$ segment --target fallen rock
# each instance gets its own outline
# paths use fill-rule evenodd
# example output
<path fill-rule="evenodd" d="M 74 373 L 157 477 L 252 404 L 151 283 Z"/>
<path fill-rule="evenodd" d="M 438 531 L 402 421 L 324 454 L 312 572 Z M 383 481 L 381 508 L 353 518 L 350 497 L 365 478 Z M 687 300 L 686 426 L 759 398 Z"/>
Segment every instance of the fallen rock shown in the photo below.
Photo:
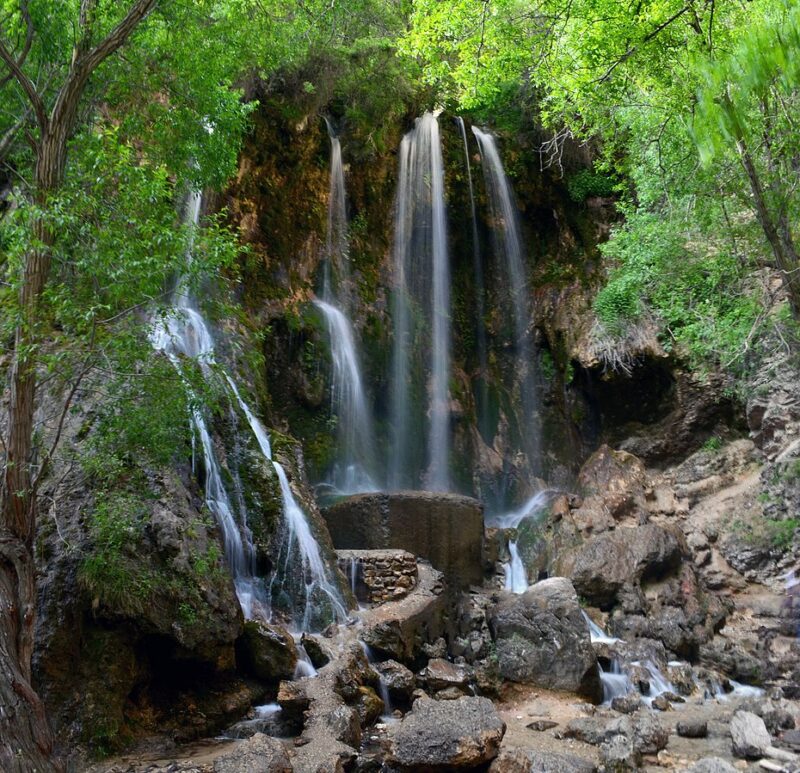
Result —
<path fill-rule="evenodd" d="M 624 714 L 631 714 L 638 710 L 642 704 L 640 695 L 637 693 L 633 693 L 623 696 L 618 696 L 613 699 L 611 703 L 611 708 L 614 710 Z"/>
<path fill-rule="evenodd" d="M 213 769 L 214 773 L 292 773 L 293 769 L 286 751 L 282 743 L 276 739 L 270 738 L 261 733 L 257 733 L 249 739 L 236 745 L 233 750 L 219 757 L 215 760 Z"/>
<path fill-rule="evenodd" d="M 537 685 L 546 688 L 576 692 L 596 702 L 602 700 L 602 688 L 596 657 L 574 588 L 568 578 L 554 577 L 537 583 L 520 595 L 504 593 L 500 601 L 488 610 L 487 617 L 491 633 L 496 643 L 500 674 L 508 680 Z"/>
<path fill-rule="evenodd" d="M 617 595 L 624 585 L 648 579 L 658 579 L 679 568 L 685 545 L 678 534 L 655 524 L 646 524 L 630 528 L 622 528 L 596 535 L 585 541 L 574 556 L 570 576 L 578 593 L 592 603 L 606 609 L 616 601 Z"/>
<path fill-rule="evenodd" d="M 705 738 L 708 734 L 708 728 L 707 721 L 698 719 L 686 719 L 678 722 L 676 728 L 677 735 L 687 738 Z"/>
<path fill-rule="evenodd" d="M 277 682 L 283 679 L 292 679 L 298 658 L 293 638 L 285 628 L 255 620 L 245 621 L 243 633 L 237 642 L 237 657 L 242 666 L 254 676 L 264 681 Z"/>
<path fill-rule="evenodd" d="M 622 773 L 639 769 L 641 762 L 641 755 L 635 747 L 632 739 L 624 735 L 617 735 L 601 745 L 600 751 L 603 768 L 606 773 Z"/>
<path fill-rule="evenodd" d="M 489 768 L 489 773 L 594 773 L 597 769 L 594 763 L 590 761 L 577 756 L 529 749 L 504 749 L 492 763 Z"/>
<path fill-rule="evenodd" d="M 420 771 L 435 768 L 467 768 L 487 763 L 496 757 L 506 728 L 491 702 L 487 698 L 463 697 L 453 701 L 436 701 L 424 698 L 418 699 L 404 719 L 390 730 L 389 741 L 389 760 L 403 769 Z"/>
<path fill-rule="evenodd" d="M 420 679 L 429 691 L 436 692 L 450 688 L 456 688 L 463 693 L 467 691 L 469 684 L 472 679 L 472 671 L 468 666 L 451 663 L 441 658 L 434 658 L 429 661 L 427 665 L 420 673 Z"/>
<path fill-rule="evenodd" d="M 404 703 L 409 703 L 416 686 L 416 678 L 412 671 L 396 661 L 392 660 L 373 663 L 374 670 L 379 673 L 389 693 L 390 699 Z"/>
<path fill-rule="evenodd" d="M 557 727 L 558 723 L 551 720 L 538 719 L 531 722 L 526 725 L 527 728 L 539 732 L 541 732 Z"/>
<path fill-rule="evenodd" d="M 645 712 L 638 715 L 633 721 L 634 737 L 634 748 L 643 754 L 656 754 L 667 746 L 669 735 L 667 730 L 654 715 Z"/>
<path fill-rule="evenodd" d="M 755 759 L 765 756 L 767 750 L 771 745 L 771 737 L 762 719 L 753 713 L 745 711 L 736 711 L 731 721 L 730 728 L 733 754 L 738 757 L 748 759 Z"/>

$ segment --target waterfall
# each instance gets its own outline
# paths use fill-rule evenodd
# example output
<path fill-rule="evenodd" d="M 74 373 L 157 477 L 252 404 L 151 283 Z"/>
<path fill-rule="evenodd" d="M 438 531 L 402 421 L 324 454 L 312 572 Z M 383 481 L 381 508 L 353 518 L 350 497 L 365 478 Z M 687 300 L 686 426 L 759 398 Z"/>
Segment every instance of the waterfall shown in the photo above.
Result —
<path fill-rule="evenodd" d="M 544 511 L 547 505 L 551 495 L 556 492 L 550 489 L 546 489 L 538 492 L 527 500 L 522 506 L 515 510 L 502 514 L 486 517 L 487 524 L 497 528 L 506 529 L 516 529 L 525 520 L 538 518 Z"/>
<path fill-rule="evenodd" d="M 304 631 L 310 628 L 314 620 L 315 606 L 320 596 L 326 600 L 338 620 L 346 619 L 347 613 L 339 592 L 323 560 L 319 545 L 311 531 L 305 514 L 295 498 L 283 466 L 273 458 L 269 436 L 263 425 L 243 399 L 234 381 L 226 375 L 227 380 L 236 399 L 247 419 L 263 455 L 272 465 L 277 475 L 282 496 L 285 536 L 281 550 L 285 557 L 283 573 L 275 572 L 270 588 L 269 599 L 273 598 L 288 575 L 290 561 L 295 565 L 293 569 L 298 570 L 304 584 L 303 602 L 299 610 L 293 603 L 292 621 L 296 630 Z M 290 594 L 293 598 L 296 602 L 296 594 Z"/>
<path fill-rule="evenodd" d="M 338 450 L 337 459 L 331 482 L 336 492 L 348 494 L 378 490 L 370 471 L 376 457 L 371 413 L 367 403 L 360 370 L 354 335 L 349 321 L 339 309 L 325 301 L 315 300 L 315 304 L 323 314 L 328 327 L 333 365 L 331 392 L 332 413 L 337 417 Z"/>
<path fill-rule="evenodd" d="M 205 465 L 205 501 L 221 529 L 227 562 L 231 572 L 239 601 L 246 618 L 271 619 L 270 601 L 279 575 L 276 570 L 268 595 L 261 578 L 256 577 L 255 549 L 243 510 L 241 525 L 237 524 L 229 495 L 225 487 L 221 469 L 205 417 L 199 408 L 192 407 L 193 434 L 199 436 Z M 280 484 L 283 506 L 284 524 L 287 535 L 285 551 L 284 578 L 289 569 L 289 559 L 300 559 L 299 568 L 304 584 L 302 613 L 293 615 L 293 621 L 303 631 L 312 624 L 313 605 L 320 593 L 327 598 L 330 608 L 337 619 L 345 619 L 346 612 L 339 593 L 322 559 L 319 546 L 311 533 L 306 517 L 295 499 L 284 470 L 278 462 L 273 460 L 268 433 L 241 395 L 233 379 L 226 374 L 224 380 L 245 416 L 263 455 L 273 466 Z M 167 316 L 154 324 L 150 336 L 153 347 L 167 355 L 178 371 L 182 372 L 181 357 L 191 358 L 198 362 L 206 379 L 214 378 L 215 353 L 213 338 L 201 313 L 194 305 L 183 277 L 176 287 L 174 308 Z M 198 226 L 201 201 L 200 193 L 192 193 L 187 216 L 192 227 L 186 259 L 189 266 L 195 230 Z"/>
<path fill-rule="evenodd" d="M 323 296 L 324 300 L 330 302 L 337 297 L 344 308 L 348 308 L 347 295 L 349 291 L 348 244 L 345 183 L 341 144 L 333 129 L 330 120 L 325 119 L 331 146 L 331 163 L 328 208 Z"/>
<path fill-rule="evenodd" d="M 633 684 L 627 674 L 623 673 L 617 659 L 612 659 L 609 667 L 609 671 L 604 670 L 600 665 L 600 675 L 603 692 L 603 705 L 610 705 L 614 698 L 619 697 L 623 697 L 634 690 Z"/>
<path fill-rule="evenodd" d="M 592 620 L 586 612 L 582 610 L 582 615 L 589 629 L 591 643 L 606 643 L 610 644 L 622 642 L 617 638 L 609 636 L 605 631 Z"/>
<path fill-rule="evenodd" d="M 399 176 L 395 221 L 394 252 L 395 287 L 393 320 L 395 333 L 392 408 L 393 445 L 390 478 L 393 488 L 414 485 L 419 471 L 413 465 L 416 450 L 411 448 L 409 430 L 427 419 L 427 468 L 424 474 L 427 489 L 439 491 L 449 491 L 449 459 L 450 437 L 449 419 L 450 327 L 450 278 L 444 193 L 444 173 L 438 122 L 433 113 L 427 113 L 417 120 L 415 128 L 404 137 L 400 149 Z M 411 382 L 415 368 L 411 358 L 414 351 L 430 351 L 428 365 L 427 416 L 411 409 Z"/>
<path fill-rule="evenodd" d="M 488 364 L 487 341 L 485 322 L 485 293 L 483 268 L 477 221 L 475 199 L 467 134 L 464 122 L 460 116 L 456 120 L 463 141 L 470 202 L 472 233 L 473 259 L 473 274 L 475 285 L 475 308 L 476 318 L 475 323 L 476 345 L 479 365 L 478 386 L 476 393 L 478 428 L 487 444 L 491 442 L 488 418 Z"/>
<path fill-rule="evenodd" d="M 504 260 L 508 283 L 505 289 L 508 293 L 513 315 L 513 331 L 520 403 L 522 411 L 520 429 L 523 449 L 534 472 L 541 472 L 540 448 L 537 411 L 538 407 L 537 390 L 534 375 L 533 349 L 529 329 L 532 319 L 532 311 L 525 262 L 525 256 L 512 189 L 505 172 L 494 137 L 476 127 L 472 127 L 480 150 L 493 224 L 492 232 L 496 251 Z"/>
<path fill-rule="evenodd" d="M 347 316 L 349 275 L 347 264 L 348 244 L 346 210 L 346 194 L 340 141 L 326 118 L 331 147 L 331 163 L 327 234 L 327 255 L 322 300 L 313 301 L 322 313 L 328 328 L 333 366 L 331 390 L 331 413 L 336 417 L 338 442 L 337 459 L 329 482 L 336 494 L 350 494 L 378 490 L 372 473 L 376 457 L 372 416 L 364 390 L 356 341 L 351 322 Z"/>
<path fill-rule="evenodd" d="M 516 594 L 522 594 L 529 588 L 526 569 L 519 554 L 516 541 L 509 541 L 508 546 L 510 556 L 510 560 L 505 566 L 505 589 Z"/>

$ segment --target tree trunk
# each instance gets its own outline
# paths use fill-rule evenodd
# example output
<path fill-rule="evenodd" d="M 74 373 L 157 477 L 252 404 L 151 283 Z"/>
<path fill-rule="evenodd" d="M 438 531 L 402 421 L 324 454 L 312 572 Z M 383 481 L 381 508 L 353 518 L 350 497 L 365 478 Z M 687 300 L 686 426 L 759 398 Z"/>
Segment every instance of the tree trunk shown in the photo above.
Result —
<path fill-rule="evenodd" d="M 53 740 L 42 703 L 32 687 L 30 670 L 35 620 L 36 591 L 33 543 L 36 525 L 36 502 L 33 490 L 33 428 L 36 392 L 36 368 L 42 294 L 49 275 L 54 237 L 46 221 L 38 213 L 31 224 L 32 244 L 26 257 L 19 301 L 20 319 L 16 329 L 14 357 L 11 372 L 7 453 L 2 502 L 2 522 L 0 526 L 0 698 L 0 769 L 22 773 L 56 771 L 61 769 L 57 761 L 52 760 Z M 66 151 L 66 129 L 45 133 L 40 144 L 36 170 L 37 206 L 46 207 L 49 195 L 60 187 L 63 180 Z"/>
<path fill-rule="evenodd" d="M 780 233 L 770 213 L 765 194 L 756 166 L 745 141 L 741 139 L 736 143 L 740 159 L 748 179 L 754 202 L 756 216 L 775 257 L 776 263 L 781 273 L 784 287 L 786 289 L 794 318 L 800 320 L 800 263 L 788 226 Z"/>

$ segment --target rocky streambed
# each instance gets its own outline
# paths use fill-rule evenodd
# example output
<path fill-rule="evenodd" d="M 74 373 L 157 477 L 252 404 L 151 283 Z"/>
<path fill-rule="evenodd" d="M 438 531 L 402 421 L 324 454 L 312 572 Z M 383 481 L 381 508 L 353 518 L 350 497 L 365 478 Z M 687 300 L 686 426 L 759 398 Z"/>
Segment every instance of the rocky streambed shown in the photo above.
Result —
<path fill-rule="evenodd" d="M 163 737 L 149 741 L 129 755 L 93 765 L 91 773 L 133 771 L 259 771 L 418 770 L 565 771 L 688 770 L 702 772 L 800 770 L 800 653 L 793 549 L 755 538 L 747 525 L 765 520 L 764 473 L 773 464 L 753 440 L 739 439 L 699 451 L 675 467 L 655 470 L 629 452 L 602 447 L 582 466 L 577 492 L 546 491 L 522 518 L 486 518 L 479 503 L 464 497 L 405 492 L 401 496 L 363 495 L 330 508 L 326 517 L 342 567 L 360 604 L 347 622 L 301 640 L 317 674 L 297 672 L 266 692 L 275 701 L 256 708 L 218 737 L 187 748 Z M 515 559 L 522 565 L 524 593 L 506 589 L 506 578 Z M 446 550 L 452 534 L 458 535 L 459 550 Z M 265 675 L 276 662 L 267 658 Z"/>

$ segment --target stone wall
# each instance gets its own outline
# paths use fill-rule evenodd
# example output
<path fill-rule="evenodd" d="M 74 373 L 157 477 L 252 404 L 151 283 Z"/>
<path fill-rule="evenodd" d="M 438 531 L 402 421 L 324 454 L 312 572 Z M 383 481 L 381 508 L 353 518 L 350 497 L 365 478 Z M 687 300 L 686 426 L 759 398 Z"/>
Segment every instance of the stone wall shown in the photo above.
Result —
<path fill-rule="evenodd" d="M 407 595 L 416 585 L 418 574 L 416 557 L 405 550 L 337 550 L 339 568 L 349 580 L 354 594 L 359 601 L 378 603 L 400 599 Z"/>
<path fill-rule="evenodd" d="M 409 492 L 359 494 L 340 501 L 323 512 L 334 546 L 338 550 L 370 550 L 401 549 L 430 561 L 433 566 L 444 574 L 449 585 L 454 588 L 467 588 L 471 585 L 481 584 L 483 577 L 483 541 L 484 537 L 483 508 L 479 501 L 461 495 L 407 491 Z"/>

